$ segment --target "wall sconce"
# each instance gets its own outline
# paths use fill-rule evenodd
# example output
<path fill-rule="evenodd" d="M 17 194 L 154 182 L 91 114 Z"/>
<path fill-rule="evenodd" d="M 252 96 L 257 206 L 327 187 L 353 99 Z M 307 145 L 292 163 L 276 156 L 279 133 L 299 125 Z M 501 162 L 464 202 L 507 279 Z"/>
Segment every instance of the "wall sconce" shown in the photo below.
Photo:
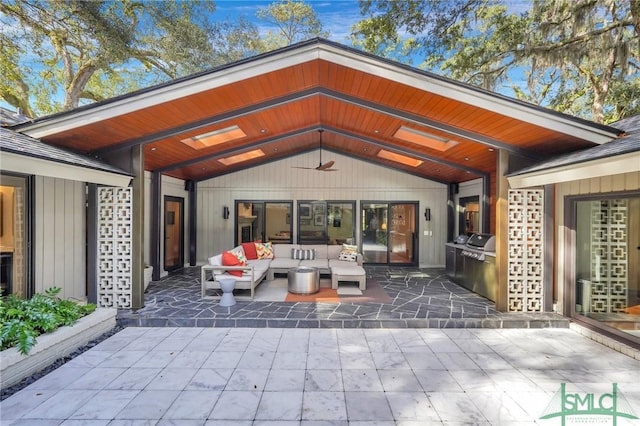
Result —
<path fill-rule="evenodd" d="M 229 208 L 226 206 L 224 206 L 223 209 L 223 219 L 227 220 L 228 218 L 229 220 Z"/>
<path fill-rule="evenodd" d="M 428 223 L 431 219 L 431 213 L 430 208 L 426 208 L 424 214 L 425 219 Z"/>

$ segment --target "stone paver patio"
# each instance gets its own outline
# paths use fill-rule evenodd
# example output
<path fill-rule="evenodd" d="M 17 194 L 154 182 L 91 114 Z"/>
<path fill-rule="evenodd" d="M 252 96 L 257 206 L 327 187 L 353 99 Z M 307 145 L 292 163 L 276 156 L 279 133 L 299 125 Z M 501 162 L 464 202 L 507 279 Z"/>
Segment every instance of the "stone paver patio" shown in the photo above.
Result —
<path fill-rule="evenodd" d="M 121 310 L 118 316 L 120 325 L 127 326 L 247 327 L 326 328 L 410 328 L 419 327 L 442 328 L 531 328 L 568 327 L 569 321 L 561 316 L 549 313 L 535 314 L 507 314 L 496 311 L 494 303 L 451 282 L 442 269 L 426 269 L 399 267 L 366 266 L 367 280 L 377 282 L 391 299 L 391 303 L 321 303 L 260 301 L 258 295 L 254 301 L 241 300 L 234 307 L 220 307 L 215 300 L 201 300 L 200 295 L 200 267 L 185 268 L 182 272 L 151 283 L 145 296 L 145 307 L 136 311 Z M 262 284 L 257 289 L 259 295 Z"/>

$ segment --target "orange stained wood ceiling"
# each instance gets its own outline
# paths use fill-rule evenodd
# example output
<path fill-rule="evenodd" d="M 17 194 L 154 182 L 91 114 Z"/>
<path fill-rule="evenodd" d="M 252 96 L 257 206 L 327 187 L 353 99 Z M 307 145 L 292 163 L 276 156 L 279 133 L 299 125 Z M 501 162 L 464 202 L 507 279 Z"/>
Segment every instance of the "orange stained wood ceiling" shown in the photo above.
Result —
<path fill-rule="evenodd" d="M 318 129 L 324 129 L 322 140 L 324 149 L 396 169 L 444 183 L 457 183 L 495 173 L 497 152 L 502 148 L 533 162 L 595 145 L 594 141 L 546 126 L 555 119 L 571 122 L 572 118 L 514 101 L 416 70 L 386 61 L 322 40 L 314 40 L 234 64 L 52 117 L 60 121 L 84 114 L 92 118 L 39 136 L 42 141 L 106 159 L 115 151 L 143 144 L 146 169 L 182 179 L 198 181 L 319 149 Z M 202 149 L 194 149 L 180 140 L 236 125 L 247 137 Z M 441 151 L 398 139 L 393 135 L 402 125 L 457 142 L 452 148 Z M 421 166 L 413 167 L 377 157 L 380 149 L 422 160 Z M 259 148 L 265 153 L 263 157 L 227 166 L 218 160 Z M 146 96 L 153 96 L 153 102 L 128 109 L 127 100 L 133 103 Z M 528 109 L 542 117 L 540 121 L 522 118 Z M 192 84 L 201 84 L 192 93 L 179 92 L 180 88 Z M 307 55 L 315 42 L 321 53 L 310 59 Z M 47 124 L 48 117 L 43 117 L 32 125 Z M 596 131 L 614 133 L 614 129 L 593 128 Z M 28 135 L 32 128 L 28 122 L 23 128 Z M 511 114 L 509 101 L 518 112 Z M 443 89 L 429 90 L 439 84 L 443 85 Z M 499 107 L 492 107 L 493 95 Z M 589 123 L 579 122 L 580 126 L 589 128 Z M 108 111 L 119 107 L 117 115 Z M 473 93 L 478 93 L 478 101 L 474 102 Z M 363 66 L 354 66 L 360 60 Z"/>

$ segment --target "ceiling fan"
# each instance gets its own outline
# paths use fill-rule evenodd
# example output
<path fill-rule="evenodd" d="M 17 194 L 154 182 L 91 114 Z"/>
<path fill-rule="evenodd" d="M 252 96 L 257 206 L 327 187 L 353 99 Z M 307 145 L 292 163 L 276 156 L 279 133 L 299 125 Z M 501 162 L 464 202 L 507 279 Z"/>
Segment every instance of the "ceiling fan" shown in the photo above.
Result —
<path fill-rule="evenodd" d="M 318 130 L 320 137 L 319 135 L 320 149 L 320 158 L 319 165 L 316 167 L 295 167 L 293 168 L 306 169 L 322 171 L 335 171 L 339 170 L 337 169 L 332 168 L 335 162 L 333 161 L 329 161 L 323 164 L 322 161 L 322 133 L 324 132 L 323 128 Z"/>

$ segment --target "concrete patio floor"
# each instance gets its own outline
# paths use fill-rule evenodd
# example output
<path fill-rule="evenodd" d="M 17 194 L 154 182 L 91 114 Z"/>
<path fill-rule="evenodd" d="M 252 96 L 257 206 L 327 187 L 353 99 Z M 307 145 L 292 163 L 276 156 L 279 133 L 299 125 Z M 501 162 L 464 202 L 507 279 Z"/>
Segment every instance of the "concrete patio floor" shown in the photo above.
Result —
<path fill-rule="evenodd" d="M 554 314 L 508 314 L 497 312 L 493 303 L 450 282 L 442 270 L 407 268 L 366 267 L 368 280 L 377 282 L 389 296 L 390 303 L 311 303 L 262 300 L 274 297 L 264 292 L 253 300 L 243 300 L 233 307 L 220 307 L 217 301 L 200 299 L 199 268 L 190 268 L 151 284 L 145 296 L 145 309 L 118 311 L 119 324 L 125 328 L 0 403 L 0 425 L 162 426 L 167 425 L 206 426 L 312 426 L 523 425 L 561 425 L 560 418 L 540 419 L 546 413 L 560 412 L 559 391 L 564 382 L 567 392 L 580 398 L 610 394 L 616 382 L 618 411 L 634 416 L 640 415 L 640 356 L 628 356 L 570 330 L 568 320 Z M 611 416 L 590 416 L 582 418 L 568 416 L 566 421 L 587 421 L 591 424 L 613 424 Z M 640 425 L 640 420 L 616 417 L 616 425 Z"/>
<path fill-rule="evenodd" d="M 640 408 L 640 362 L 566 329 L 292 329 L 272 328 L 128 327 L 0 403 L 1 425 L 60 425 L 111 426 L 128 425 L 303 426 L 478 425 L 559 425 L 560 418 L 541 420 L 542 414 L 560 411 L 558 392 L 564 382 L 568 393 L 580 396 L 611 394 L 613 383 L 617 383 L 617 411 L 638 416 Z M 590 416 L 589 424 L 613 424 L 611 416 Z M 639 421 L 617 417 L 617 425 L 637 425 Z M 580 419 L 568 416 L 567 424 Z"/>
<path fill-rule="evenodd" d="M 493 302 L 451 282 L 442 269 L 426 269 L 403 267 L 365 266 L 368 283 L 376 282 L 389 297 L 390 303 L 374 303 L 352 302 L 328 303 L 289 302 L 269 300 L 268 296 L 260 297 L 265 286 L 264 282 L 257 287 L 257 294 L 254 300 L 239 300 L 234 307 L 220 307 L 216 300 L 201 300 L 200 267 L 185 268 L 180 272 L 151 283 L 145 295 L 145 307 L 137 310 L 119 310 L 118 321 L 121 326 L 139 326 L 228 327 L 338 328 L 530 328 L 569 327 L 569 319 L 553 313 L 519 314 L 498 312 Z"/>

